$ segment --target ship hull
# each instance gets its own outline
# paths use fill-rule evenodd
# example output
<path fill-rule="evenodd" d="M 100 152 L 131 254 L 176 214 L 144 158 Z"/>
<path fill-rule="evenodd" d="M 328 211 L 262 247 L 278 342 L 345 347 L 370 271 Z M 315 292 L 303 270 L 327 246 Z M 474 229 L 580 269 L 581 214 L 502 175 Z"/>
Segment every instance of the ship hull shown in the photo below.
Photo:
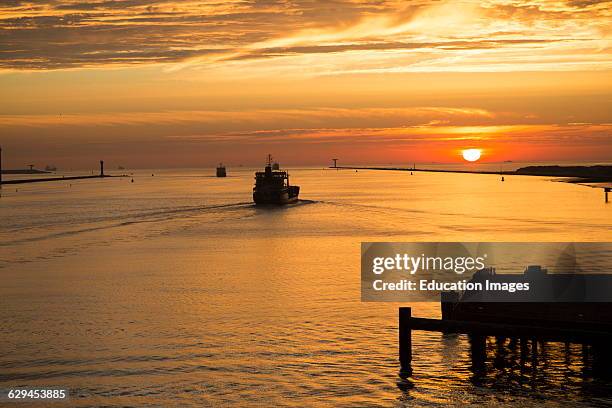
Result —
<path fill-rule="evenodd" d="M 256 205 L 284 205 L 294 203 L 298 201 L 299 193 L 299 186 L 291 186 L 280 190 L 256 191 L 253 192 L 253 200 Z"/>

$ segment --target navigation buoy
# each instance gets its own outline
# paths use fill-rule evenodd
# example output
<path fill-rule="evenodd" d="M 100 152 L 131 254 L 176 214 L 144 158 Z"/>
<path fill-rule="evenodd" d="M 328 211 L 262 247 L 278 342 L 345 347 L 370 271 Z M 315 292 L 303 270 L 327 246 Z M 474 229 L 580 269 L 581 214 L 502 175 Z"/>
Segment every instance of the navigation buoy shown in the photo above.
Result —
<path fill-rule="evenodd" d="M 134 183 L 134 179 L 132 177 L 131 182 Z"/>

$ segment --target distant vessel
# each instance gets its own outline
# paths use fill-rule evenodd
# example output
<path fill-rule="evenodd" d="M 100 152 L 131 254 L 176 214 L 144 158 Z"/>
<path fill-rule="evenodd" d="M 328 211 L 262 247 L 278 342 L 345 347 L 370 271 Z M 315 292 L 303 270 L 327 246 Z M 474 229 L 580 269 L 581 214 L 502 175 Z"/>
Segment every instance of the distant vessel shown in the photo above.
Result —
<path fill-rule="evenodd" d="M 226 177 L 226 169 L 225 167 L 221 162 L 218 167 L 216 169 L 216 176 L 219 177 Z"/>
<path fill-rule="evenodd" d="M 291 186 L 289 182 L 289 176 L 287 171 L 273 171 L 272 156 L 268 154 L 268 159 L 264 172 L 256 172 L 255 177 L 255 186 L 253 190 L 253 200 L 257 205 L 264 204 L 287 204 L 297 202 L 300 189 L 300 186 Z"/>

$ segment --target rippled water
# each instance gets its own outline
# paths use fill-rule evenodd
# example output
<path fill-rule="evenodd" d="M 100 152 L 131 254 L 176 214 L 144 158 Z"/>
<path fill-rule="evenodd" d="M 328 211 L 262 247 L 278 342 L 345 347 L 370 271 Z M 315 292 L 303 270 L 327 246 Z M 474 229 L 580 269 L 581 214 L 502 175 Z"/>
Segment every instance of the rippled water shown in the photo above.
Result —
<path fill-rule="evenodd" d="M 230 169 L 227 179 L 210 178 L 211 170 L 137 172 L 134 179 L 114 179 L 21 185 L 16 189 L 4 187 L 0 201 L 0 343 L 0 386 L 65 386 L 73 392 L 69 406 L 396 406 L 481 405 L 532 404 L 599 406 L 612 404 L 610 382 L 594 373 L 589 352 L 578 345 L 551 343 L 541 346 L 537 361 L 521 362 L 512 343 L 498 344 L 489 337 L 487 366 L 484 372 L 472 368 L 467 336 L 417 332 L 414 336 L 414 377 L 407 383 L 397 377 L 397 304 L 360 303 L 360 241 L 611 241 L 612 205 L 604 203 L 602 190 L 534 177 L 506 177 L 504 184 L 494 175 L 437 174 L 295 169 L 291 180 L 303 188 L 299 205 L 265 210 L 251 205 L 252 169 Z M 438 304 L 412 304 L 414 316 L 439 316 Z"/>

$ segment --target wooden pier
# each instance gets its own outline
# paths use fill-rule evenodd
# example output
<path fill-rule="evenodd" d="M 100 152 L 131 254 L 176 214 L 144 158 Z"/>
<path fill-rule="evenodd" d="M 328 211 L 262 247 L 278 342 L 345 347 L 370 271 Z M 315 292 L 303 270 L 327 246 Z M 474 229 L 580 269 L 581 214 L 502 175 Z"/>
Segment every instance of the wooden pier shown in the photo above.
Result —
<path fill-rule="evenodd" d="M 0 147 L 0 189 L 4 185 L 22 184 L 31 183 L 49 182 L 56 181 L 67 181 L 88 179 L 92 179 L 114 177 L 127 177 L 127 175 L 121 175 L 117 176 L 109 175 L 104 173 L 104 162 L 102 159 L 100 162 L 100 173 L 95 175 L 72 176 L 50 177 L 34 178 L 24 179 L 2 180 L 2 150 Z"/>
<path fill-rule="evenodd" d="M 573 328 L 549 325 L 522 324 L 479 321 L 475 319 L 463 320 L 457 320 L 450 318 L 436 319 L 412 317 L 412 309 L 408 307 L 399 307 L 399 345 L 400 377 L 405 378 L 412 374 L 412 330 L 434 331 L 446 333 L 458 333 L 470 335 L 472 359 L 483 363 L 486 358 L 486 336 L 494 336 L 500 338 L 512 338 L 521 340 L 521 352 L 526 348 L 526 342 L 531 340 L 533 347 L 537 348 L 537 341 L 552 341 L 568 343 L 591 344 L 599 346 L 609 344 L 612 339 L 612 331 L 599 329 L 595 325 L 593 330 L 581 328 Z M 607 350 L 609 346 L 603 346 Z M 610 357 L 609 352 L 606 357 Z"/>

